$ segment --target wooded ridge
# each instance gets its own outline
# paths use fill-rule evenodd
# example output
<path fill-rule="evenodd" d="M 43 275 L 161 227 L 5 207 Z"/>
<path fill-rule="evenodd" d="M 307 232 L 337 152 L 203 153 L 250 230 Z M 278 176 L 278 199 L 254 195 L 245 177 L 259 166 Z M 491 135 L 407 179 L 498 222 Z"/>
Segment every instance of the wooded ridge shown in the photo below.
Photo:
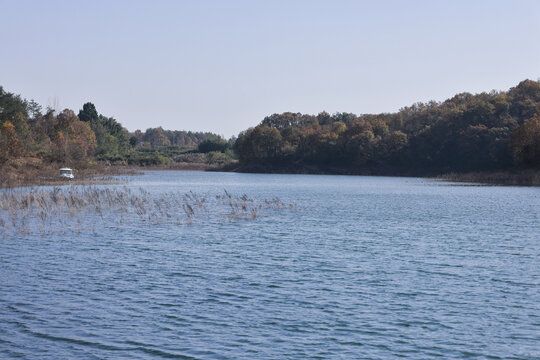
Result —
<path fill-rule="evenodd" d="M 99 114 L 93 103 L 85 103 L 77 114 L 69 108 L 59 112 L 49 108 L 44 110 L 34 100 L 29 101 L 0 87 L 0 167 L 9 172 L 9 164 L 18 159 L 31 159 L 47 164 L 61 164 L 78 168 L 100 163 L 142 166 L 182 163 L 201 163 L 214 164 L 238 171 L 257 172 L 363 174 L 432 176 L 437 174 L 491 171 L 538 170 L 540 166 L 540 85 L 539 81 L 525 80 L 509 90 L 476 94 L 462 93 L 442 102 L 417 103 L 393 113 L 355 115 L 351 113 L 321 113 L 314 115 L 289 112 L 267 116 L 259 125 L 241 132 L 237 138 L 226 139 L 209 132 L 175 131 L 165 130 L 160 127 L 131 133 L 113 118 Z"/>
<path fill-rule="evenodd" d="M 260 124 L 241 133 L 234 145 L 240 161 L 239 171 L 274 172 L 305 172 L 400 175 L 431 175 L 477 171 L 497 171 L 509 169 L 530 169 L 540 167 L 540 82 L 526 80 L 505 92 L 495 91 L 477 94 L 462 93 L 442 102 L 417 103 L 393 113 L 359 115 L 344 113 L 310 115 L 295 113 L 274 114 L 265 118 Z"/>

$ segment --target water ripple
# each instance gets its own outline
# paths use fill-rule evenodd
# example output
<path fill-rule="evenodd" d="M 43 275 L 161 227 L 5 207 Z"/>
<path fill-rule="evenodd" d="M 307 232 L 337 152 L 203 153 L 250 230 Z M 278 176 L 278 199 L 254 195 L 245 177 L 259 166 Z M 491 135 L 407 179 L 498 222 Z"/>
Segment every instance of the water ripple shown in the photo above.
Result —
<path fill-rule="evenodd" d="M 152 172 L 134 179 L 133 190 L 144 184 L 147 196 L 162 199 L 165 193 L 194 191 L 212 197 L 226 187 L 236 197 L 245 193 L 257 200 L 276 197 L 298 204 L 297 212 L 270 213 L 251 222 L 203 222 L 180 227 L 170 223 L 143 224 L 126 220 L 121 224 L 105 215 L 93 231 L 71 234 L 61 233 L 0 235 L 0 351 L 2 358 L 67 359 L 119 358 L 130 359 L 307 359 L 348 358 L 540 359 L 540 274 L 537 262 L 540 257 L 540 193 L 535 188 L 439 186 L 426 180 L 359 177 L 256 175 L 228 174 L 222 182 L 221 174 L 192 172 Z"/>

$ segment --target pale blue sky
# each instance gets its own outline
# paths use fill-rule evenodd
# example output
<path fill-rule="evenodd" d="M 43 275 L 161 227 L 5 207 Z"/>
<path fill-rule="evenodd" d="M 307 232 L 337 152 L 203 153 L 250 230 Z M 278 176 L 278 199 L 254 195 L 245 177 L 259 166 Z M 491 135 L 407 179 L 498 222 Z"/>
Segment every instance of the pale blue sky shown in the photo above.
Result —
<path fill-rule="evenodd" d="M 540 1 L 316 1 L 312 0 L 190 1 L 51 1 L 0 0 L 0 84 L 7 90 L 34 99 L 44 105 L 54 105 L 56 98 L 61 108 L 81 109 L 83 102 L 92 101 L 100 113 L 114 117 L 130 130 L 161 126 L 168 129 L 210 131 L 229 136 L 257 124 L 268 114 L 288 111 L 317 114 L 321 111 L 365 113 L 392 112 L 418 101 L 443 100 L 459 92 L 506 90 L 526 78 L 540 78 Z"/>

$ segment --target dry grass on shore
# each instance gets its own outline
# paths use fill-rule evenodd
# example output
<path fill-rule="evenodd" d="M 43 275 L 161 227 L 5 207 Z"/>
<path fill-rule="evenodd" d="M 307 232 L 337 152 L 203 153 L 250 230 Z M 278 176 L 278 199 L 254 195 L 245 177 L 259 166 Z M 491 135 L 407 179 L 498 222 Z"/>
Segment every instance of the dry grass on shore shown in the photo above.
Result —
<path fill-rule="evenodd" d="M 176 170 L 219 171 L 223 169 L 223 165 L 198 163 L 173 163 L 169 165 L 161 165 L 144 167 L 101 163 L 89 164 L 84 162 L 71 164 L 47 163 L 38 158 L 20 158 L 10 160 L 0 164 L 0 188 L 26 187 L 30 186 L 81 185 L 103 184 L 118 183 L 119 179 L 117 178 L 113 180 L 112 176 L 127 175 L 133 175 L 145 170 Z M 59 168 L 66 166 L 73 168 L 75 178 L 70 180 L 59 177 Z"/>
<path fill-rule="evenodd" d="M 500 172 L 477 172 L 461 174 L 457 173 L 452 173 L 438 176 L 437 179 L 459 182 L 463 182 L 496 185 L 519 186 L 540 186 L 540 170 L 521 170 L 523 171 L 508 172 L 510 171 Z"/>
<path fill-rule="evenodd" d="M 6 188 L 36 186 L 40 186 L 97 184 L 118 182 L 118 179 L 113 180 L 112 176 L 125 175 L 129 175 L 137 173 L 137 169 L 121 166 L 109 166 L 102 164 L 90 164 L 86 163 L 74 164 L 69 164 L 73 169 L 75 178 L 71 180 L 59 177 L 59 168 L 65 166 L 64 164 L 46 163 L 37 158 L 20 158 L 7 161 L 0 165 L 0 188 Z"/>

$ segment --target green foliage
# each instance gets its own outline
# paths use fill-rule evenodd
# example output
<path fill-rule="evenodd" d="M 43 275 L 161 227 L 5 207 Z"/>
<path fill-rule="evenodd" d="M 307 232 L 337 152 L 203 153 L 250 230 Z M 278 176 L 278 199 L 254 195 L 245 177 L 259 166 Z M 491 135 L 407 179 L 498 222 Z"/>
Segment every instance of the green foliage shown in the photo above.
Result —
<path fill-rule="evenodd" d="M 206 132 L 177 131 L 165 130 L 160 127 L 156 128 L 150 128 L 143 132 L 139 130 L 132 133 L 129 141 L 132 148 L 128 163 L 146 166 L 151 165 L 164 165 L 165 163 L 157 158 L 152 154 L 157 154 L 168 161 L 176 163 L 197 163 L 222 164 L 236 157 L 232 149 L 235 139 L 226 140 L 215 134 Z M 209 154 L 213 152 L 217 152 L 214 154 Z"/>
<path fill-rule="evenodd" d="M 28 119 L 28 110 L 27 108 L 28 102 L 20 97 L 21 96 L 10 93 L 4 91 L 3 87 L 0 86 L 0 125 L 7 121 L 14 123 L 17 116 L 21 116 Z"/>
<path fill-rule="evenodd" d="M 83 105 L 83 109 L 80 110 L 78 116 L 81 121 L 89 122 L 93 121 L 97 121 L 99 116 L 97 111 L 95 105 L 89 102 Z"/>
<path fill-rule="evenodd" d="M 93 103 L 88 102 L 84 104 L 82 109 L 79 111 L 78 118 L 82 121 L 88 123 L 95 134 L 97 141 L 97 147 L 95 153 L 98 160 L 117 161 L 124 161 L 129 153 L 131 147 L 128 132 L 122 125 L 113 118 L 104 116 L 98 113 L 97 109 Z"/>
<path fill-rule="evenodd" d="M 230 145 L 227 141 L 227 140 L 220 138 L 222 137 L 217 137 L 215 138 L 208 138 L 201 142 L 198 146 L 198 151 L 202 153 L 216 152 L 220 152 L 224 153 L 229 147 Z"/>
<path fill-rule="evenodd" d="M 130 150 L 129 137 L 127 130 L 122 127 L 114 118 L 110 118 L 99 115 L 97 119 L 90 121 L 90 126 L 96 135 L 97 143 L 96 155 L 99 160 L 103 160 L 116 161 L 125 159 Z"/>
<path fill-rule="evenodd" d="M 136 147 L 138 145 L 139 141 L 138 141 L 137 137 L 133 136 L 131 136 L 129 140 L 129 143 L 132 148 Z"/>
<path fill-rule="evenodd" d="M 143 146 L 147 144 L 153 148 L 157 148 L 165 146 L 175 146 L 181 148 L 186 148 L 195 149 L 203 141 L 210 138 L 217 138 L 218 136 L 212 133 L 206 132 L 178 131 L 168 130 L 159 127 L 157 128 L 150 128 L 143 132 L 139 130 L 135 131 L 131 136 L 137 139 L 137 144 Z"/>
<path fill-rule="evenodd" d="M 222 152 L 218 151 L 211 151 L 206 154 L 206 162 L 209 164 L 222 164 L 228 161 L 230 157 L 226 154 Z"/>
<path fill-rule="evenodd" d="M 129 155 L 127 159 L 127 163 L 131 165 L 144 166 L 167 165 L 171 164 L 171 159 L 156 151 L 152 152 L 136 152 Z"/>

